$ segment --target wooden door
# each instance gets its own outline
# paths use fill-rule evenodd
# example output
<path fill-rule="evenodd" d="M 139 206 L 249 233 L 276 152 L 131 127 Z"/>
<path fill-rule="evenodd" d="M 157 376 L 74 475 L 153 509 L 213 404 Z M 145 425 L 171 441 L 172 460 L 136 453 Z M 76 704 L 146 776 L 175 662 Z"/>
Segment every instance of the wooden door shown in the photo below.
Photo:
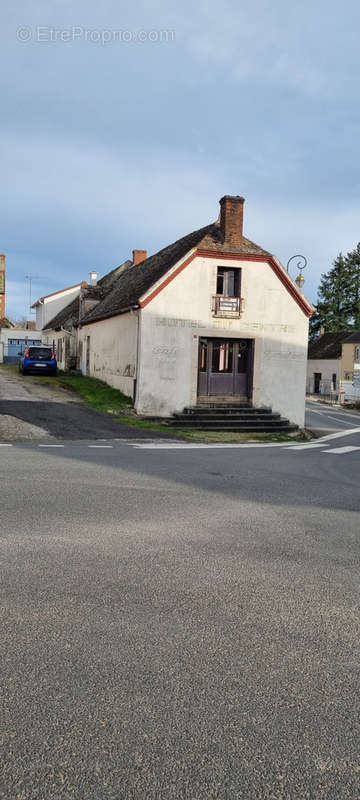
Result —
<path fill-rule="evenodd" d="M 252 366 L 252 344 L 251 340 L 222 339 L 218 338 L 210 339 L 201 338 L 199 344 L 198 395 L 203 396 L 223 396 L 230 395 L 248 397 L 251 389 L 250 382 Z"/>

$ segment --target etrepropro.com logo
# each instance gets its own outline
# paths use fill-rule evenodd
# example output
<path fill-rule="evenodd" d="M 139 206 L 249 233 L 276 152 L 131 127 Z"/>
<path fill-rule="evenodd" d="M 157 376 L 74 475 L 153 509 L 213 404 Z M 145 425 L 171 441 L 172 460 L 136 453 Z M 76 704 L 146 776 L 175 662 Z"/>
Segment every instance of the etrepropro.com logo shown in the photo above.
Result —
<path fill-rule="evenodd" d="M 19 27 L 16 32 L 16 36 L 19 42 L 27 43 L 31 41 L 38 43 L 65 43 L 81 41 L 86 43 L 99 44 L 104 46 L 113 43 L 121 43 L 125 44 L 132 43 L 162 43 L 173 42 L 175 39 L 175 31 L 159 29 L 131 31 L 127 30 L 111 29 L 88 29 L 81 26 L 74 26 L 62 29 L 49 26 L 42 26 L 38 25 L 33 28 L 26 26 Z"/>

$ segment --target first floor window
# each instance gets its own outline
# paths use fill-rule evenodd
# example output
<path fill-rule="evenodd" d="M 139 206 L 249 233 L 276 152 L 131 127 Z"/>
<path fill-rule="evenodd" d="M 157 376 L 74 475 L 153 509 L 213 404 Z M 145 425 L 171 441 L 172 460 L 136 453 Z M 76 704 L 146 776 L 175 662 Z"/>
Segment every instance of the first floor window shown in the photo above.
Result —
<path fill-rule="evenodd" d="M 217 276 L 217 281 L 216 294 L 231 297 L 240 297 L 240 278 L 241 270 L 237 268 L 228 268 L 218 267 Z"/>

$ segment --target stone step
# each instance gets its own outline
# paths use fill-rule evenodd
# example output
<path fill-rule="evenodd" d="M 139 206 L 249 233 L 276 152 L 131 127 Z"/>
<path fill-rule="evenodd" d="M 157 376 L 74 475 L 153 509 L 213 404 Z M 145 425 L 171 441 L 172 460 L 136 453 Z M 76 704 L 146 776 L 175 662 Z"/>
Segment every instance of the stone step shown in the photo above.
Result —
<path fill-rule="evenodd" d="M 228 424 L 230 425 L 196 426 L 182 426 L 183 429 L 189 429 L 201 432 L 210 432 L 249 433 L 260 433 L 264 432 L 273 433 L 290 433 L 295 432 L 299 429 L 297 426 L 289 424 L 278 424 L 272 426 L 268 424 L 260 424 L 256 426 L 252 425 L 245 425 L 239 426 Z"/>
<path fill-rule="evenodd" d="M 193 410 L 185 409 L 184 412 L 176 412 L 173 416 L 177 419 L 195 418 L 204 419 L 215 417 L 218 418 L 226 418 L 236 416 L 240 418 L 250 418 L 248 419 L 263 417 L 267 417 L 272 415 L 277 417 L 281 416 L 277 413 L 273 413 L 270 409 L 244 409 L 233 407 L 228 409 L 222 408 L 211 408 L 204 410 Z"/>
<path fill-rule="evenodd" d="M 266 426 L 270 429 L 287 427 L 290 424 L 288 420 L 276 419 L 278 420 L 260 420 L 256 423 L 248 420 L 240 421 L 228 419 L 230 420 L 209 420 L 204 421 L 196 420 L 187 421 L 183 420 L 176 422 L 171 421 L 166 424 L 173 429 L 179 428 L 183 428 L 200 430 L 221 429 L 226 429 L 230 427 L 237 430 L 249 429 L 256 430 L 260 427 Z"/>

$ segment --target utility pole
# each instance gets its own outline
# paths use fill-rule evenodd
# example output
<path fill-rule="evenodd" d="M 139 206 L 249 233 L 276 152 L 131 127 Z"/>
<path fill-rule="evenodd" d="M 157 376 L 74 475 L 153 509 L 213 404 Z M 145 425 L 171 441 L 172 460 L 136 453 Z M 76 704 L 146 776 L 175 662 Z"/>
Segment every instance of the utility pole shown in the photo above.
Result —
<path fill-rule="evenodd" d="M 32 301 L 32 281 L 36 279 L 37 277 L 30 274 L 25 276 L 25 279 L 29 281 L 29 312 L 30 314 L 34 312 L 31 311 Z"/>

